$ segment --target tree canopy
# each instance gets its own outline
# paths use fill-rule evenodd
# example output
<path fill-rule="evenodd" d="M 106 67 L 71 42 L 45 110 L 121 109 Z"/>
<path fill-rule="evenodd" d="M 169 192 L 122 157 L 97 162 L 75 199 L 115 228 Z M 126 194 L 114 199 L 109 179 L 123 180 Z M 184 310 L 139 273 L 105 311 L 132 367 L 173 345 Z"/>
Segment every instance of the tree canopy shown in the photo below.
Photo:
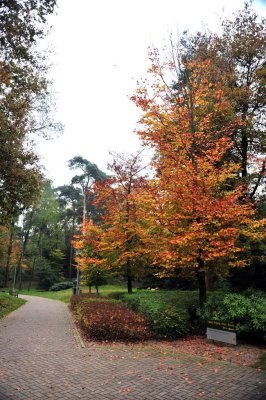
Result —
<path fill-rule="evenodd" d="M 48 68 L 43 55 L 37 49 L 36 44 L 45 34 L 47 30 L 46 22 L 48 15 L 52 13 L 56 2 L 52 0 L 35 1 L 27 0 L 25 1 L 2 1 L 0 7 L 0 48 L 1 52 L 0 61 L 0 142 L 1 146 L 0 163 L 0 223 L 6 223 L 15 218 L 35 201 L 40 191 L 42 177 L 37 157 L 32 145 L 32 134 L 50 129 L 57 131 L 61 129 L 61 125 L 56 123 L 48 116 L 51 110 L 50 105 L 49 82 L 47 78 L 47 72 Z"/>

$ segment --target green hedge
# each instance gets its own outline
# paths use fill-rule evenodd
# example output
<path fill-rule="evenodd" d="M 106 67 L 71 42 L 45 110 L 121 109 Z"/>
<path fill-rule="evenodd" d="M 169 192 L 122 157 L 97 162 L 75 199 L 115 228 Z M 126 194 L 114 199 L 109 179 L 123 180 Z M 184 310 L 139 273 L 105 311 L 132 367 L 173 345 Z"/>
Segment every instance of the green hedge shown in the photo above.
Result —
<path fill-rule="evenodd" d="M 196 310 L 198 306 L 198 293 L 193 291 L 174 291 L 142 292 L 124 296 L 123 301 L 132 309 L 138 312 L 145 317 L 153 334 L 157 338 L 170 338 L 172 339 L 181 337 L 187 334 L 190 330 L 191 324 L 191 320 L 196 313 Z"/>
<path fill-rule="evenodd" d="M 60 282 L 55 284 L 51 286 L 49 290 L 53 291 L 57 291 L 64 290 L 70 288 L 74 287 L 73 286 L 73 282 L 69 281 L 63 281 L 65 282 Z"/>

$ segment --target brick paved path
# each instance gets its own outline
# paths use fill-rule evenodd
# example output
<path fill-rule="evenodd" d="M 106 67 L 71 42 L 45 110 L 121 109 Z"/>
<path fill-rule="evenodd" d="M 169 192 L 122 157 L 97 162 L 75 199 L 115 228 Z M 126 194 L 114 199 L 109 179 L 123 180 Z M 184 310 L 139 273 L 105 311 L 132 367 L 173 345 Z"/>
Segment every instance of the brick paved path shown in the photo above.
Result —
<path fill-rule="evenodd" d="M 178 353 L 173 355 L 163 353 L 148 345 L 106 345 L 92 344 L 82 350 L 74 336 L 74 328 L 66 305 L 61 302 L 35 297 L 26 297 L 29 301 L 19 309 L 0 321 L 0 400 L 12 399 L 37 400 L 73 400 L 77 399 L 90 400 L 159 400 L 164 399 L 175 400 L 194 399 L 261 400 L 266 398 L 265 381 L 266 374 L 251 368 L 241 367 L 223 362 L 202 362 L 202 359 Z"/>

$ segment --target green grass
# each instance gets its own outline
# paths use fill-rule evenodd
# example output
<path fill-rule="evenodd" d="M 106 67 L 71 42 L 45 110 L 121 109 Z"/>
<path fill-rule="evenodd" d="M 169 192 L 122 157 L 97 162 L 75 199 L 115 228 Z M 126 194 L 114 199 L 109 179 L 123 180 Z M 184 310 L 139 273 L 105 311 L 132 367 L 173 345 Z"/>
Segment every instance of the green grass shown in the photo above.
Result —
<path fill-rule="evenodd" d="M 127 294 L 127 288 L 126 286 L 116 285 L 104 285 L 99 287 L 99 294 L 102 296 L 107 296 L 112 293 L 116 292 L 123 293 Z M 84 292 L 88 292 L 88 287 L 84 288 Z M 95 288 L 92 288 L 92 293 L 96 293 L 96 292 Z"/>
<path fill-rule="evenodd" d="M 15 297 L 10 295 L 6 292 L 2 292 L 1 290 L 0 295 L 0 318 L 2 318 L 6 315 L 10 313 L 18 308 L 26 302 L 24 299 L 18 298 Z"/>
<path fill-rule="evenodd" d="M 72 295 L 72 289 L 70 288 L 71 289 L 67 289 L 60 291 L 44 291 L 36 289 L 29 290 L 29 292 L 27 289 L 23 289 L 18 293 L 31 296 L 35 296 L 47 298 L 55 300 L 58 300 L 67 303 L 69 303 Z"/>
<path fill-rule="evenodd" d="M 23 289 L 19 292 L 22 294 L 47 298 L 62 301 L 66 303 L 69 303 L 72 295 L 72 288 L 71 288 L 59 291 L 44 291 L 36 289 L 33 289 L 29 291 L 27 289 Z M 114 285 L 104 285 L 99 288 L 99 291 L 100 295 L 104 296 L 108 296 L 109 294 L 113 292 L 117 292 L 126 293 L 127 291 L 126 287 Z M 86 286 L 81 286 L 80 288 L 84 294 L 89 292 L 89 288 Z M 96 289 L 93 287 L 92 289 L 92 293 L 96 293 Z"/>

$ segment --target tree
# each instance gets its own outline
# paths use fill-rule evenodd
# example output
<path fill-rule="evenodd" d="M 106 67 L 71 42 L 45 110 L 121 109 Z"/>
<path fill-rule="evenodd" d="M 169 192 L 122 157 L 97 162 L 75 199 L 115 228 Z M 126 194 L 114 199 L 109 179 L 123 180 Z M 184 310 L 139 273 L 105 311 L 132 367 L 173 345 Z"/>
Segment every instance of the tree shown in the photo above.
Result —
<path fill-rule="evenodd" d="M 89 216 L 89 219 L 97 220 L 99 209 L 93 206 L 93 195 L 92 188 L 95 182 L 102 181 L 108 177 L 104 172 L 100 170 L 96 164 L 94 164 L 80 156 L 77 156 L 69 160 L 69 165 L 70 169 L 74 170 L 79 169 L 83 173 L 80 175 L 76 175 L 72 178 L 71 183 L 74 187 L 79 187 L 82 189 L 83 197 L 83 225 L 87 217 Z"/>
<path fill-rule="evenodd" d="M 218 70 L 211 60 L 191 60 L 181 57 L 179 66 L 171 60 L 162 64 L 158 63 L 158 54 L 155 50 L 151 72 L 155 77 L 155 83 L 138 88 L 133 100 L 143 111 L 142 123 L 144 128 L 138 131 L 145 144 L 153 146 L 155 150 L 154 166 L 158 174 L 151 187 L 151 194 L 146 198 L 147 213 L 154 228 L 154 242 L 153 246 L 154 262 L 163 268 L 162 275 L 173 274 L 179 268 L 192 271 L 197 275 L 199 284 L 200 306 L 206 299 L 205 272 L 216 264 L 218 273 L 221 260 L 223 267 L 241 267 L 247 264 L 243 254 L 248 240 L 259 228 L 260 224 L 252 219 L 254 211 L 246 198 L 242 186 L 232 187 L 231 181 L 238 174 L 239 164 L 227 157 L 233 145 L 232 134 L 236 125 L 240 123 L 226 94 L 226 76 L 218 74 Z M 172 76 L 174 80 L 168 85 L 166 81 L 166 76 Z M 160 237 L 160 246 L 157 245 Z"/>
<path fill-rule="evenodd" d="M 245 2 L 244 8 L 236 13 L 233 19 L 222 20 L 221 33 L 217 34 L 196 32 L 193 36 L 185 32 L 175 46 L 171 37 L 171 51 L 172 61 L 178 66 L 181 58 L 192 61 L 197 59 L 210 60 L 217 68 L 217 74 L 224 76 L 226 89 L 224 93 L 233 106 L 235 115 L 239 116 L 239 123 L 235 125 L 232 135 L 233 145 L 229 155 L 241 164 L 238 179 L 245 183 L 247 192 L 253 201 L 261 194 L 265 177 L 265 150 L 266 146 L 265 125 L 265 81 L 266 69 L 265 65 L 266 33 L 265 18 L 260 19 L 252 8 L 252 1 Z"/>
<path fill-rule="evenodd" d="M 1 262 L 0 267 L 0 273 L 1 285 L 4 287 L 8 287 L 10 274 L 10 270 L 17 262 L 19 257 L 20 249 L 19 241 L 17 238 L 17 234 L 16 230 L 15 223 L 12 223 L 10 228 L 4 226 L 0 226 L 0 258 Z"/>
<path fill-rule="evenodd" d="M 65 249 L 64 236 L 61 226 L 59 206 L 56 196 L 50 182 L 46 181 L 45 185 L 42 191 L 40 201 L 34 208 L 28 211 L 24 217 L 22 233 L 22 239 L 23 243 L 21 255 L 18 265 L 19 285 L 21 286 L 22 272 L 20 267 L 23 262 L 27 263 L 28 268 L 27 272 L 30 286 L 36 275 L 36 271 L 42 270 L 38 275 L 45 285 L 49 282 L 54 283 L 59 280 L 63 272 L 64 254 Z"/>
<path fill-rule="evenodd" d="M 114 160 L 109 166 L 112 175 L 109 179 L 99 183 L 95 186 L 96 200 L 96 204 L 100 206 L 103 211 L 102 222 L 101 226 L 102 230 L 102 236 L 100 244 L 100 250 L 105 262 L 107 270 L 127 277 L 128 293 L 132 293 L 132 280 L 141 276 L 148 261 L 147 252 L 145 248 L 145 223 L 140 216 L 140 210 L 138 204 L 138 198 L 146 185 L 146 180 L 143 173 L 144 169 L 140 157 L 140 153 L 128 157 L 121 154 L 114 154 Z"/>
<path fill-rule="evenodd" d="M 56 124 L 49 116 L 49 83 L 47 79 L 47 66 L 44 61 L 44 57 L 36 50 L 36 43 L 46 34 L 46 17 L 53 12 L 56 0 L 37 1 L 27 0 L 22 2 L 16 1 L 2 1 L 0 5 L 0 47 L 1 51 L 0 62 L 0 143 L 1 147 L 0 162 L 0 223 L 4 224 L 8 223 L 35 202 L 41 189 L 41 175 L 37 157 L 31 144 L 32 140 L 31 135 L 36 132 L 47 132 L 47 129 L 57 130 L 61 128 L 60 124 Z"/>
<path fill-rule="evenodd" d="M 231 74 L 230 87 L 231 89 L 229 95 L 235 106 L 235 113 L 241 117 L 241 122 L 234 131 L 233 139 L 234 141 L 234 151 L 241 164 L 241 177 L 245 179 L 248 191 L 251 198 L 255 196 L 265 177 L 266 162 L 265 157 L 266 144 L 265 127 L 265 107 L 266 103 L 265 92 L 266 62 L 265 58 L 266 44 L 266 27 L 264 18 L 259 20 L 258 15 L 252 10 L 251 6 L 252 2 L 246 2 L 243 10 L 239 11 L 233 20 L 225 20 L 222 24 L 223 31 L 221 36 L 214 36 L 213 43 L 213 47 L 217 56 L 224 61 L 220 64 Z"/>
<path fill-rule="evenodd" d="M 29 0 L 24 0 L 23 2 L 16 0 L 2 0 L 0 6 L 0 22 L 1 26 L 0 39 L 0 44 L 4 51 L 3 55 L 7 59 L 12 57 L 17 60 L 30 60 L 33 56 L 31 53 L 32 46 L 45 34 L 44 30 L 44 26 L 47 20 L 47 16 L 53 13 L 56 4 L 56 0 L 41 0 L 37 1 Z"/>
<path fill-rule="evenodd" d="M 94 284 L 98 295 L 99 293 L 99 286 L 103 284 L 105 281 L 106 274 L 105 261 L 101 247 L 101 243 L 103 234 L 102 228 L 98 226 L 94 225 L 92 220 L 90 220 L 85 222 L 85 224 L 82 228 L 81 234 L 75 236 L 73 243 L 77 253 L 76 256 L 77 266 L 82 272 L 83 277 L 91 292 L 91 286 Z"/>
<path fill-rule="evenodd" d="M 75 232 L 77 231 L 79 226 L 82 222 L 83 202 L 81 189 L 77 188 L 72 185 L 65 185 L 56 188 L 56 192 L 58 197 L 61 213 L 62 226 L 65 231 L 66 244 L 68 252 L 67 258 L 68 260 L 68 270 L 69 278 L 72 279 L 73 250 L 73 244 L 72 244 Z"/>

